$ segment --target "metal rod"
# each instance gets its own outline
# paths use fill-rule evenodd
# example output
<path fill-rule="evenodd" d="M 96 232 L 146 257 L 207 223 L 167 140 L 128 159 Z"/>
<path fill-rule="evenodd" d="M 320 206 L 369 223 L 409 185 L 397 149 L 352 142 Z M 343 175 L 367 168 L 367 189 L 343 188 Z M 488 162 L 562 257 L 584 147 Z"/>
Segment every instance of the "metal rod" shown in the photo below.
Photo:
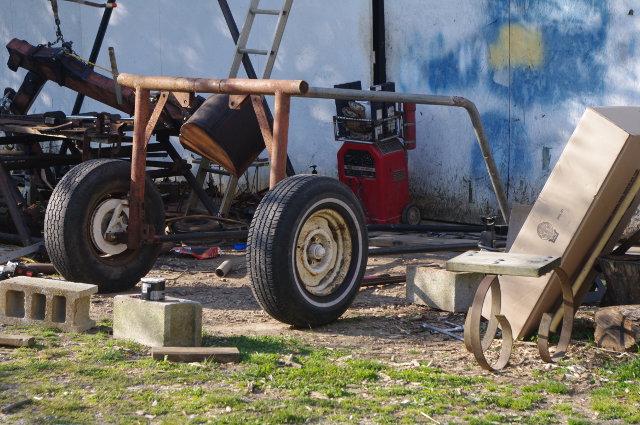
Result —
<path fill-rule="evenodd" d="M 455 96 L 446 96 L 375 91 L 313 87 L 309 87 L 309 90 L 300 97 L 328 99 L 357 100 L 364 100 L 386 102 L 413 103 L 424 105 L 449 106 L 464 108 L 469 115 L 489 176 L 505 223 L 509 224 L 509 210 L 507 204 L 507 198 L 489 144 L 478 110 L 473 102 L 463 97 Z"/>
<path fill-rule="evenodd" d="M 480 232 L 485 230 L 485 226 L 477 225 L 418 225 L 396 224 L 379 224 L 377 225 L 368 225 L 367 227 L 368 231 L 414 232 Z"/>
<path fill-rule="evenodd" d="M 368 255 L 370 257 L 377 256 L 417 253 L 436 252 L 449 251 L 463 251 L 473 249 L 477 249 L 477 243 L 460 243 L 458 244 L 421 245 L 400 247 L 389 247 L 370 249 Z"/>
<path fill-rule="evenodd" d="M 424 323 L 420 325 L 422 327 L 429 330 L 444 334 L 458 340 L 463 341 L 464 341 L 464 339 L 458 335 L 455 334 L 447 330 L 434 327 L 425 323 Z"/>
<path fill-rule="evenodd" d="M 131 167 L 131 178 L 129 208 L 128 236 L 127 243 L 128 248 L 135 249 L 139 247 L 141 242 L 144 211 L 145 174 L 146 162 L 146 150 L 147 142 L 145 139 L 146 128 L 150 117 L 150 103 L 149 99 L 150 93 L 149 89 L 137 88 L 135 98 L 134 126 L 133 137 L 133 143 Z"/>
<path fill-rule="evenodd" d="M 88 61 L 91 63 L 95 63 L 99 54 L 113 10 L 111 4 L 115 3 L 115 0 L 108 0 L 107 7 L 104 12 L 95 37 L 93 46 Z M 78 93 L 72 111 L 72 115 L 76 115 L 80 112 L 85 96 L 84 94 Z M 93 64 L 88 66 L 93 70 Z"/>
<path fill-rule="evenodd" d="M 469 115 L 496 197 L 505 223 L 509 224 L 509 213 L 506 193 L 499 177 L 499 173 L 492 154 L 487 137 L 482 124 L 480 116 L 475 104 L 464 97 L 432 95 L 410 94 L 380 91 L 367 91 L 346 89 L 311 87 L 300 97 L 352 100 L 363 100 L 389 102 L 410 103 L 464 108 Z"/>
<path fill-rule="evenodd" d="M 291 95 L 295 94 L 302 95 L 308 91 L 308 83 L 302 80 L 277 80 L 255 79 L 222 79 L 188 78 L 144 76 L 134 74 L 122 73 L 117 78 L 118 84 L 129 87 L 156 90 L 166 90 L 182 92 L 187 92 L 239 94 L 254 94 L 273 95 L 277 92 Z"/>
<path fill-rule="evenodd" d="M 121 88 L 115 79 L 119 73 L 116 59 L 115 55 L 115 51 L 113 47 L 109 47 L 108 50 L 109 54 L 112 73 L 114 77 L 114 84 L 116 100 L 120 106 L 123 102 Z"/>
<path fill-rule="evenodd" d="M 199 199 L 207 210 L 210 215 L 216 215 L 217 211 L 206 192 L 198 182 L 190 170 L 185 169 L 182 173 L 188 183 Z M 183 161 L 181 157 L 169 140 L 169 136 L 166 132 L 161 135 L 156 135 L 156 140 L 164 146 L 171 159 L 175 162 Z"/>
<path fill-rule="evenodd" d="M 287 147 L 288 143 L 288 133 L 290 110 L 290 96 L 282 92 L 275 93 L 275 116 L 273 132 L 273 141 L 271 162 L 269 187 L 272 189 L 279 181 L 283 180 L 286 176 Z"/>
<path fill-rule="evenodd" d="M 237 231 L 209 232 L 184 233 L 165 235 L 154 235 L 151 241 L 154 243 L 187 241 L 204 240 L 229 239 L 246 239 L 248 236 L 248 230 L 239 230 Z"/>

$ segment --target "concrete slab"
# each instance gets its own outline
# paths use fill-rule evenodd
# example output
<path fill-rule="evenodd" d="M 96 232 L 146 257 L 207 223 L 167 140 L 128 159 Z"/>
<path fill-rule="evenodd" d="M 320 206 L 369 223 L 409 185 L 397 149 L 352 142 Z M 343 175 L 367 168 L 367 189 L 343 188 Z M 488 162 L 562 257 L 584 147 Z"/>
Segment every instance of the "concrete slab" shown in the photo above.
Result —
<path fill-rule="evenodd" d="M 408 301 L 415 304 L 425 305 L 440 310 L 452 312 L 466 312 L 471 305 L 478 286 L 485 275 L 480 273 L 462 272 L 452 272 L 435 267 L 407 266 L 406 292 Z"/>
<path fill-rule="evenodd" d="M 113 337 L 117 339 L 127 339 L 153 347 L 189 347 L 201 345 L 202 331 L 202 306 L 198 302 L 170 297 L 165 297 L 164 301 L 149 301 L 140 299 L 138 295 L 118 295 L 114 299 Z"/>

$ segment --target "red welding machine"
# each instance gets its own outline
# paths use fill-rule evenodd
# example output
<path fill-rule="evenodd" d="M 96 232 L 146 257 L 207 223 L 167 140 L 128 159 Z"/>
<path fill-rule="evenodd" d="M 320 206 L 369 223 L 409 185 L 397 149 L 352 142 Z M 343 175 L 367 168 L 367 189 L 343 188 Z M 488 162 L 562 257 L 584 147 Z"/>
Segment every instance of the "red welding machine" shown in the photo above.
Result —
<path fill-rule="evenodd" d="M 402 112 L 397 109 L 395 103 L 379 102 L 372 102 L 369 109 L 368 103 L 351 101 L 336 101 L 338 114 L 334 119 L 335 139 L 344 143 L 338 152 L 338 171 L 340 180 L 350 187 L 362 204 L 366 219 L 368 224 L 392 224 L 397 223 L 418 224 L 420 220 L 420 210 L 410 202 L 408 184 L 407 149 L 415 148 L 415 105 L 404 105 L 404 121 Z M 393 82 L 375 86 L 371 90 L 393 91 Z M 339 88 L 360 89 L 360 81 L 335 86 Z"/>

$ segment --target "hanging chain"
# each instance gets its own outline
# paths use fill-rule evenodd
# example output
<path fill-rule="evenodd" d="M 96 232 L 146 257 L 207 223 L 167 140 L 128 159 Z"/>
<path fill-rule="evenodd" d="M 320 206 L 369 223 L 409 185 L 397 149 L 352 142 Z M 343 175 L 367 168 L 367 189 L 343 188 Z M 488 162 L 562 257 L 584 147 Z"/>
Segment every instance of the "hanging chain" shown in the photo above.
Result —
<path fill-rule="evenodd" d="M 58 9 L 58 5 L 57 0 L 50 0 L 54 17 L 54 21 L 56 26 L 56 41 L 46 43 L 47 47 L 51 47 L 55 45 L 60 42 L 63 49 L 69 52 L 73 52 L 72 45 L 72 41 L 66 42 L 64 39 L 61 28 L 61 22 L 59 18 Z"/>

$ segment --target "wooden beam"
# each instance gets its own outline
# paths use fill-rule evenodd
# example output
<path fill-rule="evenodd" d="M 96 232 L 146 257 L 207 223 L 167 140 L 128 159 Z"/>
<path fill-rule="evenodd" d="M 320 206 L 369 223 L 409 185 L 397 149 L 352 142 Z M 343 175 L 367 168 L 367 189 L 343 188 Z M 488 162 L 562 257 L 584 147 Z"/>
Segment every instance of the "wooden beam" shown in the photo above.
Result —
<path fill-rule="evenodd" d="M 192 362 L 213 361 L 221 363 L 236 363 L 240 361 L 240 355 L 239 350 L 235 347 L 153 347 L 151 353 L 154 360 L 165 360 L 177 362 Z"/>

